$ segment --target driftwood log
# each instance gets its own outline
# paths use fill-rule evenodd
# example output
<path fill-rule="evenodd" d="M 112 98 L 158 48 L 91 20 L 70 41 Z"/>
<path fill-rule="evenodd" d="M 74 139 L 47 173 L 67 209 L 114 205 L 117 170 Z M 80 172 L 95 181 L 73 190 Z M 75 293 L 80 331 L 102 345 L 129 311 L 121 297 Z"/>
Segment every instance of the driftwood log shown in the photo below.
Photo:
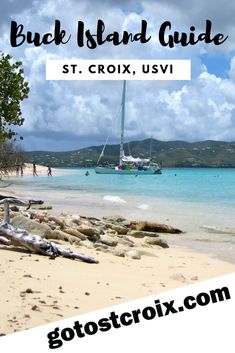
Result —
<path fill-rule="evenodd" d="M 21 206 L 27 206 L 29 207 L 34 204 L 42 204 L 43 201 L 28 200 L 27 202 L 14 198 L 7 197 L 0 199 L 0 204 L 4 204 L 4 220 L 0 224 L 0 243 L 7 245 L 11 245 L 23 247 L 34 253 L 38 253 L 52 257 L 62 256 L 67 258 L 74 259 L 78 259 L 85 262 L 90 263 L 98 263 L 98 261 L 93 258 L 74 252 L 70 249 L 65 249 L 50 241 L 41 237 L 41 236 L 32 234 L 22 229 L 17 229 L 13 227 L 10 223 L 10 204 Z"/>

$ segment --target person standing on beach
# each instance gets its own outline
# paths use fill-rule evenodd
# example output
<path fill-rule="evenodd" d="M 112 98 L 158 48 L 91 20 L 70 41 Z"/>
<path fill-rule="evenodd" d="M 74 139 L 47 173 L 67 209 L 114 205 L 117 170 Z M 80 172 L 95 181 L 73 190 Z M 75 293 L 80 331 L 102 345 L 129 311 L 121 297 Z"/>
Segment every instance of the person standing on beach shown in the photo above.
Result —
<path fill-rule="evenodd" d="M 48 166 L 47 176 L 48 174 L 48 176 L 52 176 L 52 171 L 50 166 Z"/>
<path fill-rule="evenodd" d="M 20 169 L 21 177 L 23 177 L 24 173 L 24 172 L 23 168 L 24 170 L 23 164 L 21 164 Z"/>
<path fill-rule="evenodd" d="M 36 164 L 34 162 L 33 164 L 33 176 L 35 176 L 33 177 L 38 176 L 36 168 Z"/>
<path fill-rule="evenodd" d="M 16 169 L 16 176 L 19 176 L 19 166 L 17 164 Z"/>

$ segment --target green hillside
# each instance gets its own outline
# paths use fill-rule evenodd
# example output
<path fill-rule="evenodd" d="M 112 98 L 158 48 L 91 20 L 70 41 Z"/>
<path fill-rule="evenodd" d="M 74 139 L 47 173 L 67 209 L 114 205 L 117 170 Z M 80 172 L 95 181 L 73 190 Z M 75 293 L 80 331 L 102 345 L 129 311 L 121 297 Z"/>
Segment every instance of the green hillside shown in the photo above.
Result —
<path fill-rule="evenodd" d="M 211 140 L 192 143 L 181 141 L 173 141 L 165 142 L 152 139 L 146 139 L 141 141 L 133 141 L 124 145 L 126 155 L 128 155 L 130 150 L 132 156 L 136 157 L 149 158 L 150 154 L 153 162 L 158 162 L 162 161 L 164 167 L 235 167 L 235 142 L 209 141 Z M 81 149 L 76 151 L 58 152 L 36 151 L 26 152 L 29 161 L 39 164 L 45 165 L 49 165 L 53 167 L 83 167 L 95 166 L 102 150 L 103 146 L 92 146 L 90 147 Z M 119 159 L 119 145 L 106 145 L 105 154 L 101 160 L 99 165 L 117 164 Z"/>

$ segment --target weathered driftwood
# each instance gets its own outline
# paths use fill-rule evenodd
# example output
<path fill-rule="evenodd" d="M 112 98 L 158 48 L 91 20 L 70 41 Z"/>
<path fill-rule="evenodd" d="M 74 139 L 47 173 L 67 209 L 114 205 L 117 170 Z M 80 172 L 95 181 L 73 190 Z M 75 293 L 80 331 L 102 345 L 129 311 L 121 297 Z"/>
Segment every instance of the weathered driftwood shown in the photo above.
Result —
<path fill-rule="evenodd" d="M 98 261 L 91 257 L 80 254 L 74 252 L 70 249 L 65 249 L 52 242 L 37 235 L 34 235 L 22 229 L 17 229 L 10 225 L 10 214 L 9 205 L 12 204 L 20 206 L 27 206 L 29 207 L 33 204 L 42 204 L 44 201 L 37 201 L 31 200 L 27 202 L 14 198 L 7 198 L 0 199 L 0 204 L 3 204 L 5 212 L 4 215 L 4 221 L 0 225 L 0 242 L 6 245 L 10 245 L 21 246 L 29 250 L 34 253 L 38 253 L 46 255 L 51 257 L 62 256 L 67 258 L 76 259 L 89 263 L 98 263 Z"/>
<path fill-rule="evenodd" d="M 10 240 L 6 239 L 4 236 L 0 236 L 0 244 L 7 245 L 11 245 L 12 244 Z"/>

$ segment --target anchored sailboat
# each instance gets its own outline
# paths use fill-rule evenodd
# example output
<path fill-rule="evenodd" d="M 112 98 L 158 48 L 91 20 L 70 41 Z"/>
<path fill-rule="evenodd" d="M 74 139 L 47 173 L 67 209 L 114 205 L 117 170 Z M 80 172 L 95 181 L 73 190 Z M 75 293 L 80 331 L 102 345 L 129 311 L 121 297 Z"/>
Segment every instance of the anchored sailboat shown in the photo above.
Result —
<path fill-rule="evenodd" d="M 126 80 L 123 84 L 122 101 L 121 126 L 121 131 L 120 152 L 119 165 L 115 167 L 96 167 L 94 171 L 98 174 L 109 174 L 132 175 L 142 175 L 161 174 L 161 168 L 156 164 L 152 167 L 150 163 L 150 159 L 135 158 L 131 156 L 125 156 L 124 149 L 124 133 L 125 111 L 125 107 L 126 85 Z M 104 145 L 99 161 L 102 155 L 103 157 L 105 147 Z"/>

